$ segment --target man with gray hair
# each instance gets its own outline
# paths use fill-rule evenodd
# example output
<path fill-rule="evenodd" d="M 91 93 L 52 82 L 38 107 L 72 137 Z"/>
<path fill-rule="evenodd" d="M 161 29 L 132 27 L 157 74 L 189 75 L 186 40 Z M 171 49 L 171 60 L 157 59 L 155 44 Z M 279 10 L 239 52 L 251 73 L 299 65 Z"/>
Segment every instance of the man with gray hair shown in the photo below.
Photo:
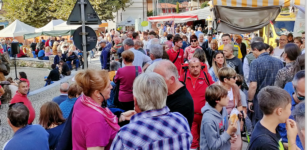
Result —
<path fill-rule="evenodd" d="M 120 129 L 115 138 L 111 146 L 111 150 L 126 149 L 185 149 L 185 150 L 189 149 L 192 141 L 192 137 L 187 120 L 181 113 L 175 112 L 170 113 L 170 109 L 168 108 L 166 99 L 168 94 L 168 90 L 167 85 L 162 76 L 156 73 L 150 72 L 152 73 L 145 73 L 138 76 L 135 80 L 133 84 L 133 90 L 134 102 L 136 114 L 130 119 L 130 123 Z"/>
<path fill-rule="evenodd" d="M 294 92 L 290 89 L 289 88 L 285 88 L 286 91 L 290 94 L 291 98 L 291 108 L 292 112 L 293 110 L 296 106 L 296 105 L 305 100 L 305 70 L 301 70 L 303 71 L 299 71 L 294 77 L 292 82 L 293 86 Z M 289 144 L 293 144 L 294 143 L 289 143 L 287 136 L 286 124 L 284 123 L 278 125 L 277 129 L 280 134 L 282 139 L 282 142 L 286 148 Z M 296 145 L 301 149 L 303 149 L 303 147 L 299 137 L 297 135 L 296 141 Z M 289 118 L 290 119 L 297 121 L 299 121 L 295 119 L 292 113 Z"/>
<path fill-rule="evenodd" d="M 137 39 L 135 40 L 134 41 L 134 48 L 139 51 L 146 55 L 146 53 L 143 48 L 143 42 L 141 40 Z"/>
<path fill-rule="evenodd" d="M 58 96 L 53 98 L 52 101 L 57 103 L 59 105 L 68 98 L 68 94 L 69 84 L 68 82 L 63 82 L 65 83 L 61 83 L 60 86 L 60 93 L 62 93 Z"/>
<path fill-rule="evenodd" d="M 171 61 L 167 60 L 160 60 L 162 61 L 155 62 L 149 69 L 146 73 L 152 71 L 157 73 L 161 75 L 164 79 L 167 85 L 168 91 L 168 95 L 167 99 L 166 104 L 170 109 L 171 112 L 178 112 L 180 113 L 187 118 L 190 128 L 191 128 L 194 116 L 194 107 L 193 100 L 189 92 L 186 87 L 183 83 L 179 81 L 179 77 L 178 73 L 177 68 Z"/>
<path fill-rule="evenodd" d="M 293 109 L 292 114 L 297 124 L 298 134 L 300 140 L 304 149 L 305 149 L 305 101 L 303 101 L 301 102 L 295 106 L 294 111 Z M 287 132 L 288 136 L 290 134 L 287 128 Z M 296 135 L 293 137 L 296 138 Z M 289 139 L 290 141 L 290 136 Z"/>
<path fill-rule="evenodd" d="M 159 44 L 151 44 L 150 49 L 150 57 L 152 61 L 153 59 L 152 63 L 162 60 L 163 53 L 163 49 L 161 45 Z"/>
<path fill-rule="evenodd" d="M 243 76 L 242 61 L 236 57 L 234 56 L 233 51 L 234 46 L 231 44 L 225 44 L 223 48 L 223 52 L 226 58 L 227 65 L 228 65 L 235 70 L 237 74 L 239 74 Z"/>
<path fill-rule="evenodd" d="M 139 66 L 143 68 L 143 70 L 147 68 L 151 63 L 151 61 L 150 57 L 149 57 L 141 52 L 134 49 L 134 43 L 132 39 L 128 38 L 129 39 L 125 39 L 123 43 L 124 49 L 125 50 L 129 50 L 133 52 L 134 53 L 134 57 L 133 66 Z M 123 68 L 125 66 L 123 62 L 122 65 Z M 147 63 L 144 65 L 143 67 L 143 63 Z"/>

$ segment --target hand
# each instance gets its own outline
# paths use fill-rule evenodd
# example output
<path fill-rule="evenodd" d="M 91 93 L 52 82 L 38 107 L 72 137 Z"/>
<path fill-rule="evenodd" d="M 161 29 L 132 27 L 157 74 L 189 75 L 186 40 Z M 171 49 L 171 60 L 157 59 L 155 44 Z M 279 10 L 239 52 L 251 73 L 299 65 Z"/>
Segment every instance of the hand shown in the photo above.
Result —
<path fill-rule="evenodd" d="M 237 139 L 237 135 L 235 134 L 234 133 L 231 137 L 230 141 L 231 143 L 235 143 Z"/>
<path fill-rule="evenodd" d="M 298 131 L 297 126 L 295 121 L 291 119 L 288 119 L 286 122 L 286 128 L 287 132 L 288 144 L 289 146 L 293 146 L 294 148 L 294 144 L 296 147 L 296 137 L 298 133 Z M 291 149 L 293 149 L 292 147 Z"/>
<path fill-rule="evenodd" d="M 130 111 L 127 111 L 121 114 L 121 118 L 124 119 L 121 121 L 130 120 L 132 116 L 136 114 L 136 111 L 132 110 L 128 110 Z"/>
<path fill-rule="evenodd" d="M 251 109 L 251 106 L 253 106 L 253 103 L 252 102 L 248 102 L 248 107 L 251 112 L 253 112 L 255 111 Z"/>
<path fill-rule="evenodd" d="M 233 136 L 233 135 L 237 130 L 237 123 L 230 123 L 230 124 L 226 132 L 231 136 Z"/>

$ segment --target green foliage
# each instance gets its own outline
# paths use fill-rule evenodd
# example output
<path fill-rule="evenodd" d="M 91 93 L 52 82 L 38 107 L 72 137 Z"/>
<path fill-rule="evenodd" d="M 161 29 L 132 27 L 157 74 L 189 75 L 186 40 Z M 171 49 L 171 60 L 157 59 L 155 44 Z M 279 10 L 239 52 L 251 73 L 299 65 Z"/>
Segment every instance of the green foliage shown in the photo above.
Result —
<path fill-rule="evenodd" d="M 210 1 L 205 1 L 205 2 L 201 4 L 201 8 L 203 8 L 209 6 L 208 2 Z"/>
<path fill-rule="evenodd" d="M 153 16 L 153 11 L 148 11 L 147 14 L 148 18 L 150 16 Z"/>
<path fill-rule="evenodd" d="M 45 25 L 53 19 L 58 19 L 67 20 L 74 6 L 75 6 L 76 0 L 4 0 L 4 6 L 3 8 L 5 12 L 5 17 L 12 21 L 17 19 L 25 23 L 35 27 L 41 27 Z M 115 16 L 112 13 L 117 11 L 121 9 L 125 10 L 124 9 L 128 7 L 132 4 L 131 0 L 89 0 L 91 4 L 101 20 L 106 20 L 110 19 L 113 20 Z"/>
<path fill-rule="evenodd" d="M 179 2 L 177 2 L 176 5 L 176 13 L 179 13 Z"/>

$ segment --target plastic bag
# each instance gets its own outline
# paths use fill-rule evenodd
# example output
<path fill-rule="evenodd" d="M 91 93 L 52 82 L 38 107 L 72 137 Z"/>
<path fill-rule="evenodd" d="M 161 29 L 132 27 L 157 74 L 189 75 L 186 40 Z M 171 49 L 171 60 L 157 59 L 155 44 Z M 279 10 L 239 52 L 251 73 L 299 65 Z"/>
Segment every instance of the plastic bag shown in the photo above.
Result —
<path fill-rule="evenodd" d="M 236 134 L 239 135 L 240 135 L 240 122 L 238 118 L 238 115 L 241 113 L 235 108 L 233 108 L 230 114 L 229 122 L 230 121 L 232 123 L 236 123 L 237 125 L 237 129 Z"/>

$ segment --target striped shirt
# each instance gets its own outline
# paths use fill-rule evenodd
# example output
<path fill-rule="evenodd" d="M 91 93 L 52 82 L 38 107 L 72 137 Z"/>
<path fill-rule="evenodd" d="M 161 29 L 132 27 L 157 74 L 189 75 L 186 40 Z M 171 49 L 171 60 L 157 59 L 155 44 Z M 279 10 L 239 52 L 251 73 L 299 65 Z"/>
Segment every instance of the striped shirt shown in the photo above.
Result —
<path fill-rule="evenodd" d="M 121 128 L 112 143 L 111 150 L 117 150 L 140 149 L 164 149 L 171 150 L 169 149 L 178 150 L 187 150 L 191 147 L 192 137 L 189 125 L 185 117 L 178 113 L 177 112 L 171 113 L 168 107 L 166 105 L 164 108 L 156 110 L 151 110 L 139 113 L 133 116 L 129 124 Z"/>

